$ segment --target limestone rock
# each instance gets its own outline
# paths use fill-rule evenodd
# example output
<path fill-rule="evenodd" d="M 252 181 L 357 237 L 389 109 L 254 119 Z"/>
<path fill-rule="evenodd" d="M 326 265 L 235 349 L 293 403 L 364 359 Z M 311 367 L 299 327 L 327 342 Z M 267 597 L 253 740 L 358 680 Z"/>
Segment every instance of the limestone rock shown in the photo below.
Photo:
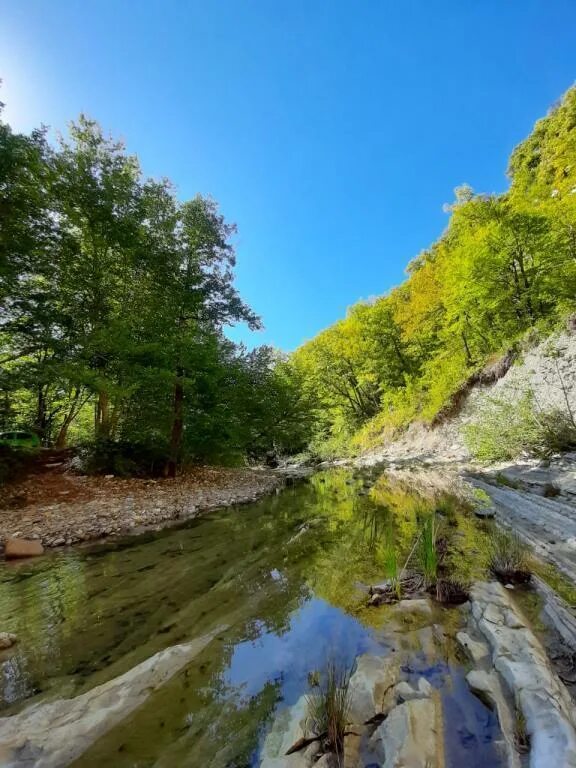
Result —
<path fill-rule="evenodd" d="M 305 729 L 308 707 L 307 696 L 302 696 L 294 706 L 281 710 L 275 718 L 271 729 L 265 739 L 261 753 L 260 768 L 307 768 L 313 763 L 313 758 L 317 753 L 318 749 L 308 749 L 288 755 L 285 754 L 297 741 L 306 735 Z"/>
<path fill-rule="evenodd" d="M 456 634 L 456 638 L 459 643 L 467 652 L 473 662 L 478 663 L 489 656 L 489 650 L 486 644 L 472 639 L 469 634 L 463 631 L 461 631 Z"/>
<path fill-rule="evenodd" d="M 478 629 L 490 645 L 494 667 L 507 684 L 524 716 L 531 741 L 530 768 L 548 768 L 552 765 L 567 768 L 576 768 L 576 712 L 569 694 L 553 670 L 542 645 L 524 621 L 512 602 L 510 594 L 499 583 L 478 583 L 471 589 L 472 613 Z"/>
<path fill-rule="evenodd" d="M 432 685 L 422 676 L 418 681 L 417 688 L 405 681 L 398 683 L 395 687 L 395 696 L 403 701 L 409 701 L 417 699 L 428 698 L 432 692 Z"/>
<path fill-rule="evenodd" d="M 6 559 L 13 559 L 29 557 L 42 555 L 44 551 L 44 548 L 39 540 L 35 540 L 12 537 L 7 537 L 5 543 L 5 555 Z"/>
<path fill-rule="evenodd" d="M 217 627 L 215 630 L 188 643 L 170 647 L 156 654 L 122 675 L 110 681 L 72 699 L 62 699 L 35 704 L 12 716 L 0 718 L 0 765 L 16 768 L 61 768 L 73 762 L 97 740 L 145 702 L 153 691 L 159 688 L 203 650 L 225 627 Z"/>
<path fill-rule="evenodd" d="M 358 657 L 356 669 L 350 680 L 350 698 L 351 702 L 349 718 L 351 722 L 361 724 L 369 720 L 377 714 L 384 712 L 388 701 L 392 702 L 390 693 L 398 677 L 399 672 L 397 658 L 392 655 L 384 657 L 366 654 Z"/>
<path fill-rule="evenodd" d="M 436 721 L 436 704 L 431 698 L 408 701 L 394 708 L 372 736 L 370 743 L 376 757 L 384 768 L 440 768 L 438 755 L 442 748 L 437 739 L 443 742 L 443 733 L 437 734 L 434 726 Z"/>

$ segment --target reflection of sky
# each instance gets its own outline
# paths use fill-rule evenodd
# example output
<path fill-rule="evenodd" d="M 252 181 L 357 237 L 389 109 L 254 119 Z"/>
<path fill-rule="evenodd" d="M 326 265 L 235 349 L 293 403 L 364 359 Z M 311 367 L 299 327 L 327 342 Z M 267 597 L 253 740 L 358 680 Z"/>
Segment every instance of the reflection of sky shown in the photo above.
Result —
<path fill-rule="evenodd" d="M 313 597 L 305 602 L 302 607 L 290 616 L 288 628 L 282 635 L 266 631 L 255 640 L 241 642 L 235 647 L 229 667 L 224 675 L 224 683 L 241 690 L 243 696 L 250 697 L 260 692 L 268 681 L 279 682 L 282 696 L 286 705 L 291 705 L 304 693 L 308 691 L 308 672 L 325 668 L 328 660 L 333 659 L 339 664 L 350 666 L 359 653 L 382 653 L 383 649 L 371 636 L 370 631 L 349 615 L 320 599 Z"/>
<path fill-rule="evenodd" d="M 419 654 L 411 663 L 402 667 L 405 676 L 413 684 L 417 684 L 419 677 L 423 676 L 436 688 L 441 692 L 445 733 L 445 752 L 446 768 L 497 768 L 503 764 L 494 742 L 501 737 L 501 733 L 496 713 L 489 709 L 471 692 L 462 669 L 442 662 L 430 666 Z"/>

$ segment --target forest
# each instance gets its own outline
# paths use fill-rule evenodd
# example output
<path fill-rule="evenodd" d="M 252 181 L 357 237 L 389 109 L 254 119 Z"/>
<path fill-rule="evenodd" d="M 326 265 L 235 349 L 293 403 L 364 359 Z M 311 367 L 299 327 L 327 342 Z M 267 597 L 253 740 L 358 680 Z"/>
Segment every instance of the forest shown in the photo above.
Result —
<path fill-rule="evenodd" d="M 96 470 L 141 471 L 174 475 L 182 463 L 240 463 L 275 455 L 309 454 L 320 457 L 348 455 L 384 441 L 415 419 L 431 423 L 449 407 L 470 377 L 515 346 L 528 333 L 548 333 L 576 309 L 576 88 L 572 88 L 513 152 L 508 167 L 510 186 L 504 194 L 477 194 L 468 186 L 458 187 L 444 234 L 408 265 L 406 281 L 374 301 L 355 304 L 343 318 L 288 356 L 263 345 L 250 351 L 226 338 L 226 328 L 241 321 L 256 329 L 261 321 L 240 297 L 234 285 L 234 226 L 226 221 L 213 200 L 200 196 L 182 202 L 170 181 L 145 178 L 136 159 L 92 121 L 82 115 L 56 147 L 49 142 L 45 128 L 25 136 L 0 123 L 0 429 L 30 428 L 46 446 L 81 446 Z"/>
<path fill-rule="evenodd" d="M 261 458 L 267 451 L 294 452 L 305 446 L 307 433 L 299 395 L 284 357 L 267 346 L 249 351 L 226 338 L 225 328 L 240 321 L 258 329 L 261 321 L 239 296 L 233 281 L 235 227 L 224 220 L 214 200 L 199 196 L 181 203 L 170 181 L 144 178 L 136 158 L 127 154 L 123 145 L 104 134 L 98 124 L 82 115 L 56 148 L 49 143 L 45 129 L 27 136 L 14 133 L 8 124 L 0 123 L 0 429 L 31 428 L 45 446 L 81 446 L 94 469 L 172 474 L 185 462 L 239 463 L 246 457 Z"/>
<path fill-rule="evenodd" d="M 529 334 L 544 336 L 564 322 L 576 308 L 576 90 L 574 86 L 513 152 L 508 165 L 509 190 L 502 194 L 476 194 L 468 185 L 456 189 L 456 200 L 447 208 L 451 218 L 442 236 L 408 265 L 406 281 L 375 301 L 355 304 L 342 319 L 298 349 L 291 360 L 307 392 L 317 395 L 312 448 L 325 456 L 347 455 L 383 443 L 414 420 L 431 424 L 450 411 L 466 384 L 488 364 L 514 350 Z"/>

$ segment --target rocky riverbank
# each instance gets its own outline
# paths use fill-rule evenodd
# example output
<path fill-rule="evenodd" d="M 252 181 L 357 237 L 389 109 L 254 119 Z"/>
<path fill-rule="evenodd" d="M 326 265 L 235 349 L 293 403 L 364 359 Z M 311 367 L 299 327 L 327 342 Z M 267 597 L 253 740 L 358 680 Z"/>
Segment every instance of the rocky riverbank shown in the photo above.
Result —
<path fill-rule="evenodd" d="M 135 533 L 175 521 L 188 519 L 220 507 L 251 502 L 280 488 L 285 482 L 286 475 L 280 471 L 204 467 L 196 468 L 175 479 L 145 479 L 86 476 L 54 467 L 52 472 L 33 474 L 16 484 L 3 488 L 0 500 L 0 540 L 3 544 L 10 537 L 39 540 L 45 548 L 69 545 L 114 535 Z"/>

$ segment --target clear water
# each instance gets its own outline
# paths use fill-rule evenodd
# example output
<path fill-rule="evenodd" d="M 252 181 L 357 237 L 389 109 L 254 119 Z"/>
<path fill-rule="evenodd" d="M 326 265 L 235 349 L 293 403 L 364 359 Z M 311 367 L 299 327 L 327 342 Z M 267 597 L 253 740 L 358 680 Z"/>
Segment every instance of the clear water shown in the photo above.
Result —
<path fill-rule="evenodd" d="M 16 632 L 20 639 L 15 651 L 2 655 L 0 702 L 6 715 L 41 699 L 74 696 L 121 674 L 163 648 L 190 640 L 224 623 L 229 628 L 138 710 L 100 739 L 74 764 L 84 768 L 111 765 L 121 768 L 200 766 L 238 768 L 259 764 L 259 747 L 277 709 L 293 704 L 308 688 L 308 674 L 323 667 L 329 657 L 349 666 L 360 653 L 387 654 L 386 609 L 367 609 L 361 585 L 383 580 L 387 537 L 393 536 L 401 552 L 411 540 L 423 508 L 435 503 L 406 486 L 340 469 L 327 472 L 257 503 L 213 513 L 180 528 L 52 555 L 0 568 L 0 612 L 3 630 Z M 460 722 L 446 734 L 447 766 L 499 766 L 493 742 L 499 732 L 492 714 L 467 690 L 460 661 L 449 659 L 435 673 L 433 684 L 440 688 L 447 716 Z M 453 525 L 461 528 L 463 548 L 470 537 L 465 513 L 444 501 Z M 439 620 L 454 623 L 454 611 L 445 611 Z"/>

